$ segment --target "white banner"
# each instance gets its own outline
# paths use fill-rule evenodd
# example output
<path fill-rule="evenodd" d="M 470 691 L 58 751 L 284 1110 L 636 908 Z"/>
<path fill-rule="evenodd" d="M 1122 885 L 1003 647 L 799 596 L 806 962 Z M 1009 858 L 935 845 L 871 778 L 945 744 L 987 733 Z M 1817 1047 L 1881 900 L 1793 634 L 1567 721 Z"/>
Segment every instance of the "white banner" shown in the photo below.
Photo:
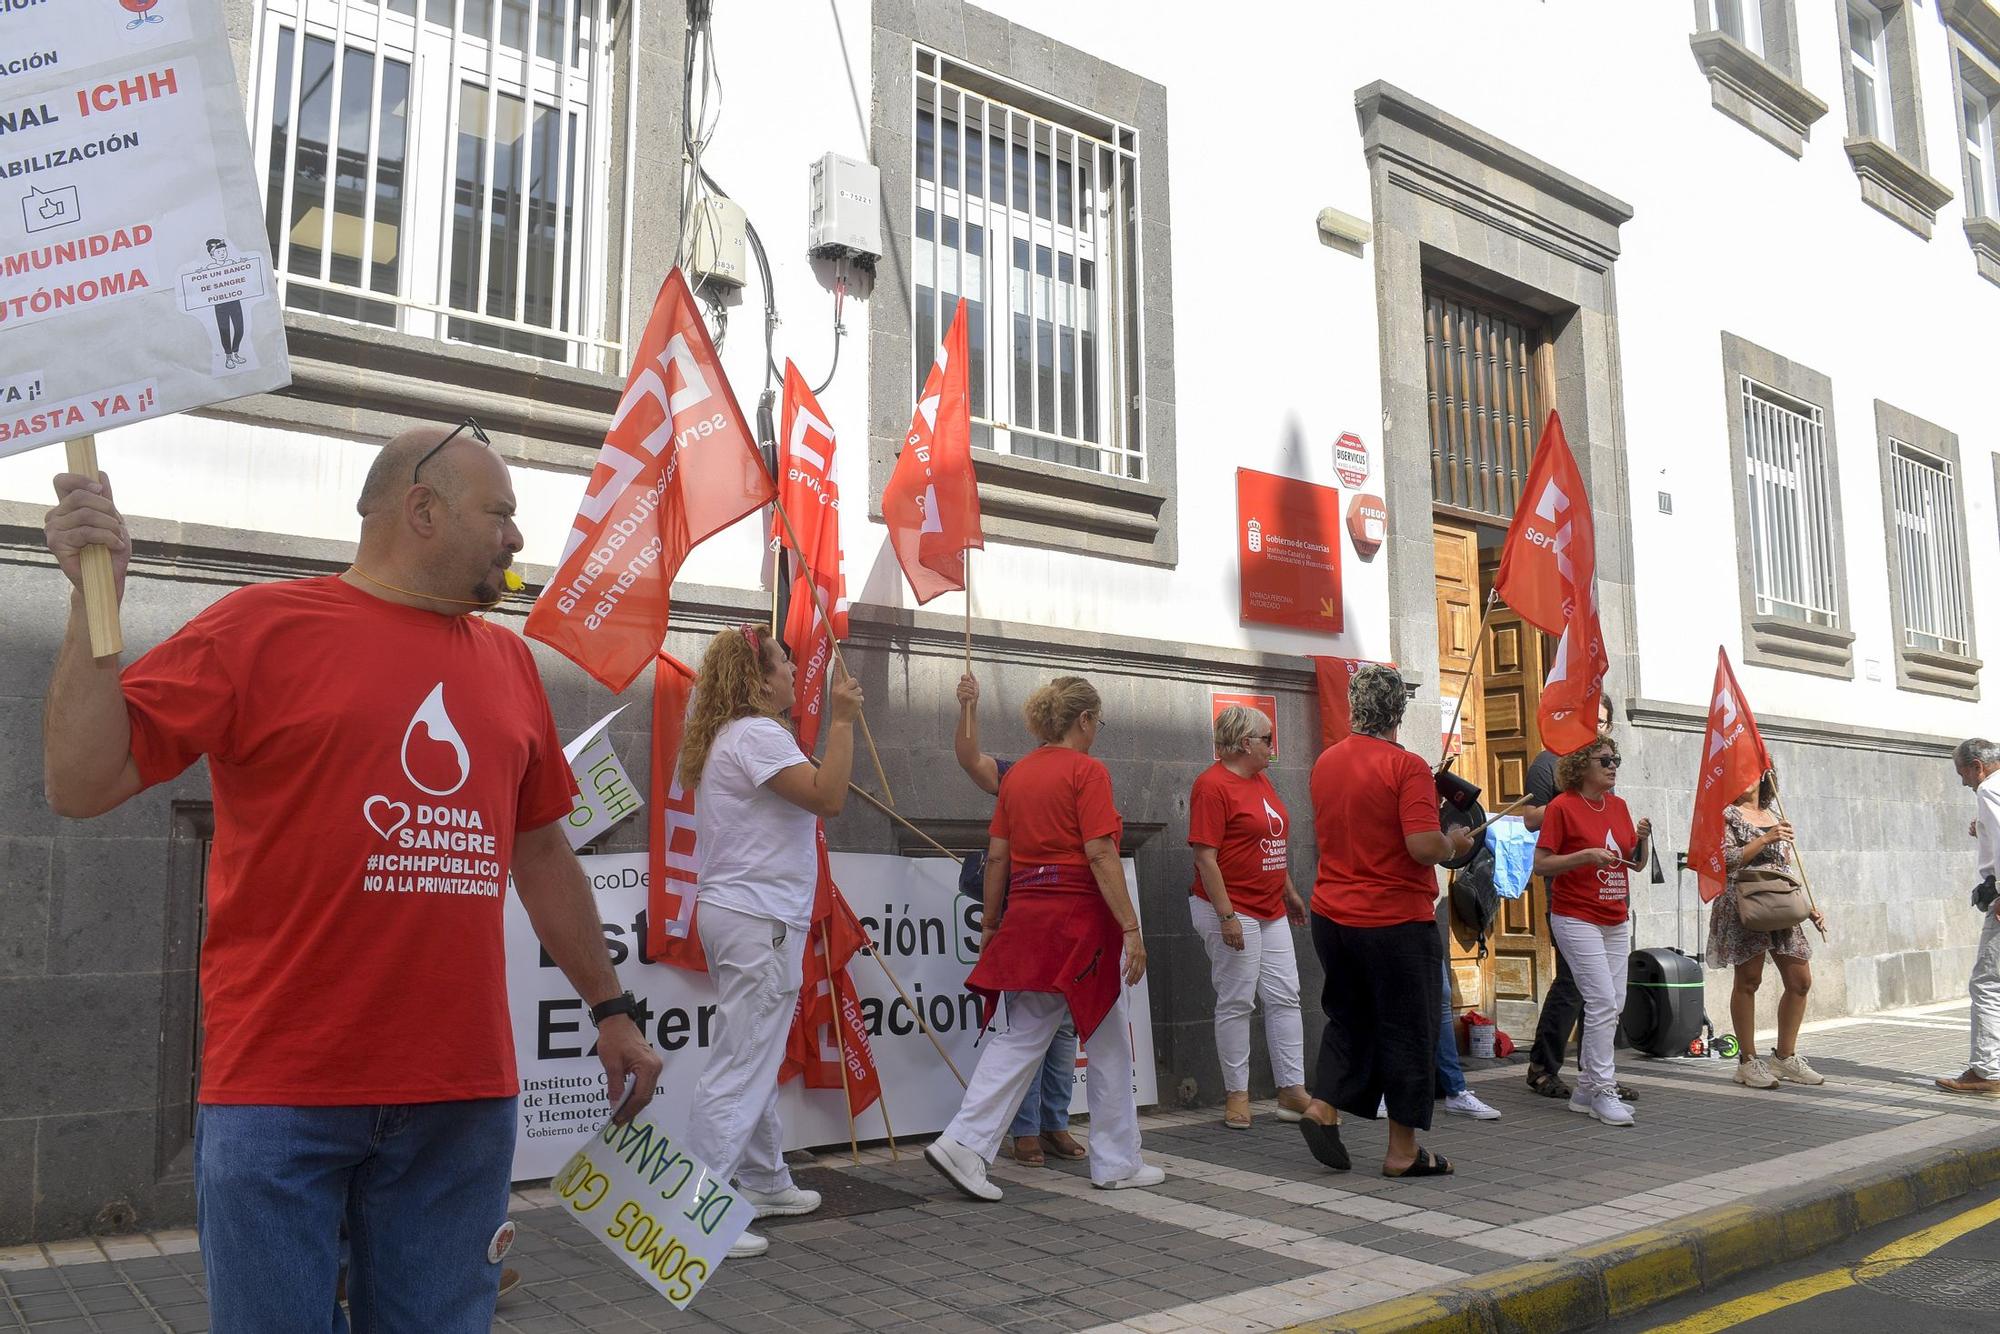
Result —
<path fill-rule="evenodd" d="M 977 1058 L 980 1004 L 963 983 L 978 954 L 978 906 L 956 894 L 957 865 L 946 859 L 831 853 L 833 875 L 909 996 L 907 1005 L 872 958 L 857 955 L 851 965 L 895 1135 L 937 1132 L 956 1114 L 963 1092 L 909 1012 L 916 1004 L 961 1072 L 969 1077 Z M 607 1112 L 602 1068 L 592 1053 L 593 1031 L 585 1009 L 557 968 L 542 953 L 516 895 L 509 894 L 506 913 L 509 990 L 522 1090 L 513 1177 L 518 1181 L 551 1177 L 603 1121 Z M 715 992 L 707 976 L 642 959 L 646 908 L 646 855 L 584 856 L 619 979 L 645 1006 L 647 1032 L 666 1060 L 665 1076 L 648 1118 L 679 1133 L 687 1125 L 693 1089 L 713 1038 Z M 795 1080 L 784 1085 L 780 1101 L 788 1148 L 846 1144 L 849 1129 L 841 1090 L 806 1090 Z M 1142 1107 L 1158 1101 L 1147 981 L 1127 991 L 1133 1039 L 1135 1096 Z M 864 1111 L 857 1126 L 863 1140 L 885 1136 L 880 1107 Z M 1084 1080 L 1080 1064 L 1073 1085 L 1072 1109 L 1084 1110 Z M 1136 870 L 1129 859 L 1123 865 L 1136 902 Z"/>
<path fill-rule="evenodd" d="M 266 232 L 222 10 L 209 0 L 6 0 L 0 3 L 0 57 L 5 73 L 0 113 L 0 366 L 0 455 L 283 386 L 290 380 L 281 316 L 272 286 Z"/>

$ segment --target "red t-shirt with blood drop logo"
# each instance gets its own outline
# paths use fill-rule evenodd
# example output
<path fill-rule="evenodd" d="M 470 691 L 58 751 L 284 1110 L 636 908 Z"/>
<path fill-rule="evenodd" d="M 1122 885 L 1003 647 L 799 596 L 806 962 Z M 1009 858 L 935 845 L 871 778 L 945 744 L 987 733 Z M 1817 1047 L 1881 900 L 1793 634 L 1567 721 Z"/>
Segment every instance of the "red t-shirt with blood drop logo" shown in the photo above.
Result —
<path fill-rule="evenodd" d="M 1283 891 L 1288 867 L 1287 809 L 1264 773 L 1243 777 L 1219 761 L 1197 777 L 1190 795 L 1188 844 L 1216 849 L 1218 866 L 1233 911 L 1265 922 L 1285 916 Z M 1207 894 L 1197 872 L 1190 896 L 1206 900 Z"/>
<path fill-rule="evenodd" d="M 252 586 L 229 594 L 127 668 L 123 676 L 135 763 L 145 786 L 165 782 L 207 756 L 215 820 L 206 881 L 207 929 L 200 958 L 204 1038 L 200 1102 L 214 1104 L 343 1105 L 510 1097 L 519 1092 L 506 990 L 503 900 L 516 834 L 566 817 L 577 793 L 531 653 L 520 636 L 475 617 L 442 615 L 385 601 L 332 577 Z"/>
<path fill-rule="evenodd" d="M 1627 859 L 1635 852 L 1638 840 L 1635 825 L 1623 800 L 1614 794 L 1607 794 L 1596 807 L 1573 791 L 1560 794 L 1546 807 L 1536 846 L 1554 855 L 1565 855 L 1591 848 L 1606 848 Z M 1600 925 L 1615 925 L 1626 920 L 1629 912 L 1629 879 L 1627 866 L 1578 867 L 1555 877 L 1551 883 L 1550 912 Z"/>

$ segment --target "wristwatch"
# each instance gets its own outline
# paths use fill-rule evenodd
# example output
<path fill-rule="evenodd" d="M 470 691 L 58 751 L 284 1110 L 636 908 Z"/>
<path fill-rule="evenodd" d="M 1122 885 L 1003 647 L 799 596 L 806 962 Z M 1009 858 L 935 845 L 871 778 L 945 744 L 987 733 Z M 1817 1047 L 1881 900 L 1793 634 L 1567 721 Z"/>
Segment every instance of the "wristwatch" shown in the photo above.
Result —
<path fill-rule="evenodd" d="M 601 1027 L 602 1022 L 611 1017 L 622 1014 L 631 1018 L 636 1025 L 640 1022 L 640 1004 L 628 989 L 612 998 L 590 1008 L 589 1015 L 594 1026 Z"/>

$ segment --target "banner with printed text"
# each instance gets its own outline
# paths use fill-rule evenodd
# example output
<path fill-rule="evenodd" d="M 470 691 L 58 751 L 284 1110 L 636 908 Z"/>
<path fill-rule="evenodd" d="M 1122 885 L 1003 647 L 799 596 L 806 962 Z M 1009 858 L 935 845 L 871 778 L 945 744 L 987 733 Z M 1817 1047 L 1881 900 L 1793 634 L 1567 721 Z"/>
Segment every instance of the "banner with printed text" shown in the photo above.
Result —
<path fill-rule="evenodd" d="M 0 457 L 153 417 L 282 387 L 291 382 L 283 326 L 222 7 L 197 0 L 8 0 L 0 8 L 0 355 Z"/>
<path fill-rule="evenodd" d="M 978 1057 L 980 1003 L 963 985 L 979 951 L 981 906 L 957 894 L 957 866 L 946 859 L 832 852 L 833 876 L 909 996 L 900 997 L 871 957 L 858 954 L 848 966 L 860 1015 L 896 1135 L 936 1133 L 957 1113 L 963 1091 L 910 1014 L 915 1004 L 961 1071 L 969 1077 Z M 608 1111 L 602 1067 L 592 1052 L 593 1031 L 584 1008 L 552 960 L 542 952 L 516 895 L 505 905 L 508 985 L 521 1087 L 513 1180 L 549 1178 L 603 1124 Z M 655 962 L 647 947 L 647 855 L 634 853 L 583 857 L 619 981 L 641 1001 L 645 1031 L 665 1059 L 665 1075 L 646 1118 L 676 1134 L 685 1133 L 694 1087 L 716 1034 L 715 987 L 707 975 Z M 780 1087 L 786 1149 L 847 1143 L 848 1123 L 841 1089 L 808 1088 L 795 1080 Z M 1136 1097 L 1141 1107 L 1158 1102 L 1148 984 L 1144 979 L 1128 993 Z M 882 1111 L 873 1107 L 859 1116 L 858 1133 L 863 1140 L 883 1138 Z M 1079 1049 L 1072 1110 L 1084 1111 L 1085 1057 Z M 1128 884 L 1137 887 L 1136 867 L 1124 861 Z M 994 1024 L 1004 1029 L 1004 1006 Z"/>

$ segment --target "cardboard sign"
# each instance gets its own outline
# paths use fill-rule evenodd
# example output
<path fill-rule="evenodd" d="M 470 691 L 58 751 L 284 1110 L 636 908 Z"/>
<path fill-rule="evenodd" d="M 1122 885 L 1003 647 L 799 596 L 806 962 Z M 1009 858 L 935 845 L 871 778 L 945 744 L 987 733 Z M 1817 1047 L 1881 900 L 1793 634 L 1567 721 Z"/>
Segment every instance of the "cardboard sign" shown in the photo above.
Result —
<path fill-rule="evenodd" d="M 290 381 L 281 314 L 272 294 L 266 230 L 221 6 L 190 0 L 0 4 L 0 51 L 23 57 L 7 74 L 0 118 L 6 152 L 0 156 L 0 366 L 0 456 L 145 419 L 282 387 Z"/>
<path fill-rule="evenodd" d="M 1338 490 L 1270 474 L 1240 468 L 1237 472 L 1241 620 L 1338 634 L 1343 620 L 1339 556 L 1340 510 Z"/>
<path fill-rule="evenodd" d="M 608 729 L 610 724 L 626 706 L 620 706 L 564 747 L 564 755 L 581 792 L 565 821 L 565 832 L 573 849 L 579 848 L 640 809 L 640 797 L 615 750 Z"/>
<path fill-rule="evenodd" d="M 1334 445 L 1334 458 L 1336 474 L 1343 485 L 1351 489 L 1359 488 L 1366 483 L 1370 472 L 1371 460 L 1368 448 L 1357 434 L 1350 432 L 1341 435 Z"/>
<path fill-rule="evenodd" d="M 656 1117 L 642 1114 L 623 1127 L 613 1125 L 609 1117 L 550 1181 L 566 1212 L 678 1309 L 685 1309 L 726 1258 L 729 1247 L 753 1222 L 756 1209 L 680 1145 Z"/>
<path fill-rule="evenodd" d="M 1350 539 L 1358 557 L 1365 561 L 1372 560 L 1387 537 L 1386 506 L 1381 496 L 1369 494 L 1356 494 L 1350 498 L 1346 513 L 1346 524 Z"/>
<path fill-rule="evenodd" d="M 1270 723 L 1272 734 L 1270 753 L 1273 760 L 1278 759 L 1279 749 L 1276 716 L 1276 698 L 1272 695 L 1219 692 L 1211 692 L 1211 723 L 1219 718 L 1224 710 L 1233 705 L 1242 705 L 1262 713 Z"/>

